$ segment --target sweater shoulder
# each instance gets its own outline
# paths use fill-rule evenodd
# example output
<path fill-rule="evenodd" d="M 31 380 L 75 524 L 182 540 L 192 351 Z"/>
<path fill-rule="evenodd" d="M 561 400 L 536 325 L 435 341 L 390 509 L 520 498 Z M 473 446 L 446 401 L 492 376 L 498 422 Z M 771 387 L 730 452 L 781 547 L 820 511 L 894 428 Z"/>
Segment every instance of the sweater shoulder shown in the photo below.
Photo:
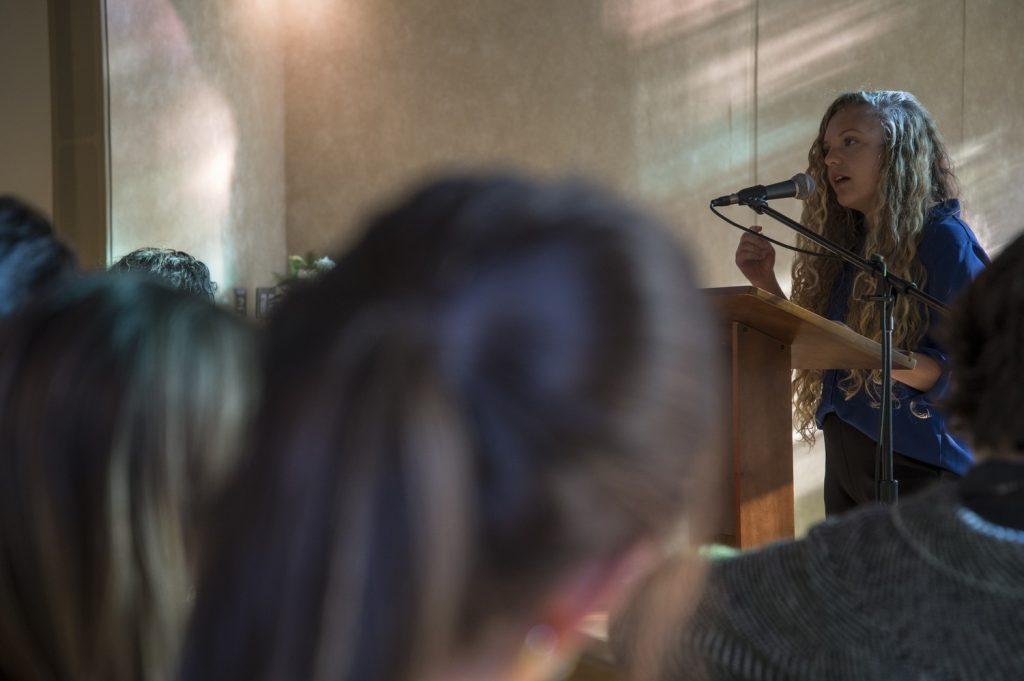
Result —
<path fill-rule="evenodd" d="M 742 589 L 754 592 L 777 593 L 781 585 L 800 585 L 804 587 L 822 586 L 816 577 L 827 576 L 832 579 L 841 579 L 848 570 L 858 571 L 856 566 L 875 561 L 875 553 L 888 554 L 884 547 L 900 542 L 889 508 L 872 505 L 839 518 L 825 521 L 813 527 L 804 539 L 779 542 L 713 565 L 709 578 L 709 584 L 722 584 L 731 590 Z"/>
<path fill-rule="evenodd" d="M 779 543 L 711 566 L 706 591 L 693 621 L 697 637 L 712 630 L 731 639 L 741 640 L 764 656 L 782 660 L 790 659 L 811 660 L 832 652 L 857 650 L 874 638 L 877 620 L 873 619 L 875 604 L 885 598 L 887 585 L 905 585 L 916 569 L 917 558 L 906 546 L 895 527 L 889 509 L 878 506 L 860 510 L 839 519 L 818 524 L 804 539 Z"/>

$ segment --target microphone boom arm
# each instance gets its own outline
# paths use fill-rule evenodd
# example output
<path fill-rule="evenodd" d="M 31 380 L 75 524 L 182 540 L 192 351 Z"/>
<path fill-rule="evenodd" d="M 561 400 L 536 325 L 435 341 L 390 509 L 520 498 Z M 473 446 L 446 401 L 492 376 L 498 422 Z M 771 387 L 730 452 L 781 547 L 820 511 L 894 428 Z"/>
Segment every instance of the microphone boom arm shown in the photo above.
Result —
<path fill-rule="evenodd" d="M 893 274 L 876 260 L 868 260 L 816 233 L 789 217 L 770 207 L 764 198 L 758 197 L 744 203 L 758 214 L 766 215 L 787 226 L 816 244 L 838 256 L 858 269 L 871 273 L 883 280 L 899 295 L 906 294 L 942 314 L 948 314 L 949 310 L 948 306 L 939 300 L 919 289 L 916 284 Z"/>

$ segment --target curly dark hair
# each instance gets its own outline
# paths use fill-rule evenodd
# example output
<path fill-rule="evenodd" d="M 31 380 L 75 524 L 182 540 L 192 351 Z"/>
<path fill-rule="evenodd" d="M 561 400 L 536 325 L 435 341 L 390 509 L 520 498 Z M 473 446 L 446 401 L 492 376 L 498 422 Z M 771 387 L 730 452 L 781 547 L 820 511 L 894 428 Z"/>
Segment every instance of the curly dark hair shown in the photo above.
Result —
<path fill-rule="evenodd" d="M 124 256 L 109 268 L 114 272 L 132 272 L 149 273 L 165 280 L 178 289 L 201 296 L 213 302 L 216 291 L 216 284 L 212 282 L 208 267 L 201 261 L 188 253 L 171 249 L 150 247 L 136 250 Z"/>
<path fill-rule="evenodd" d="M 1024 373 L 1024 234 L 1009 245 L 961 296 L 954 308 L 947 327 L 952 372 L 950 393 L 946 402 L 946 410 L 952 425 L 968 437 L 976 449 L 989 453 L 1024 452 L 1024 421 L 1020 415 L 1020 378 Z"/>

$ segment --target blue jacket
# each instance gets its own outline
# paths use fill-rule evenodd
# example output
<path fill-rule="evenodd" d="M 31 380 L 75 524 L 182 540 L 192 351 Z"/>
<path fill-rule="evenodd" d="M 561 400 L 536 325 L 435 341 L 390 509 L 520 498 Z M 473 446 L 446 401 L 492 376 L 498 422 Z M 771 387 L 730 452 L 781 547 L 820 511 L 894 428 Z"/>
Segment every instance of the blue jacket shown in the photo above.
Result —
<path fill-rule="evenodd" d="M 965 442 L 947 431 L 945 418 L 936 406 L 946 393 L 949 383 L 948 357 L 935 332 L 942 317 L 932 312 L 928 331 L 914 352 L 930 356 L 942 367 L 942 375 L 927 393 L 894 381 L 896 402 L 893 414 L 893 447 L 898 453 L 963 475 L 974 459 Z M 990 260 L 968 225 L 961 219 L 959 202 L 955 198 L 935 207 L 926 221 L 916 255 L 927 273 L 924 291 L 944 302 L 949 302 L 989 264 Z M 874 440 L 879 437 L 880 413 L 862 389 L 847 401 L 839 385 L 846 371 L 828 370 L 823 375 L 822 398 L 815 417 L 820 428 L 826 414 L 833 413 Z M 826 318 L 845 322 L 854 272 L 853 267 L 847 264 L 832 293 Z M 929 413 L 926 418 L 915 415 L 913 411 Z"/>

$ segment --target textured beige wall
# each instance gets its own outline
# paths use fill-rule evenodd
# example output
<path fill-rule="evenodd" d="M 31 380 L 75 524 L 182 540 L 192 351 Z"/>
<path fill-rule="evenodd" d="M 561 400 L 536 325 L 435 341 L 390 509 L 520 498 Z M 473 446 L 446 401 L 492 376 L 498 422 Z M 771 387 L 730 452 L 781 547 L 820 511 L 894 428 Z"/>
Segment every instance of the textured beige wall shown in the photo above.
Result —
<path fill-rule="evenodd" d="M 963 89 L 964 107 L 962 142 L 958 152 L 959 174 L 963 186 L 969 219 L 984 243 L 992 250 L 999 250 L 1024 229 L 1024 128 L 1024 40 L 1024 3 L 1004 0 L 968 0 L 965 30 L 966 42 Z"/>
<path fill-rule="evenodd" d="M 396 0 L 310 0 L 300 3 L 180 0 L 110 0 L 113 255 L 146 243 L 173 243 L 205 254 L 228 284 L 266 282 L 284 252 L 332 251 L 350 234 L 358 217 L 403 186 L 436 169 L 490 165 L 514 166 L 549 175 L 584 174 L 602 181 L 660 211 L 698 251 L 703 280 L 709 285 L 741 283 L 730 257 L 737 234 L 707 213 L 707 199 L 753 182 L 780 180 L 801 169 L 821 111 L 839 91 L 861 87 L 910 89 L 933 111 L 959 162 L 970 217 L 989 246 L 1007 242 L 1024 199 L 1002 198 L 1022 172 L 1015 120 L 1024 92 L 1005 72 L 1024 57 L 1014 35 L 1024 24 L 1024 5 L 996 0 L 600 0 L 551 3 L 541 0 L 505 0 L 408 2 Z M 772 234 L 792 240 L 786 229 L 769 224 Z M 779 269 L 786 284 L 789 258 L 782 255 Z M 797 202 L 782 202 L 788 213 L 799 214 Z M 733 210 L 731 214 L 750 222 L 749 211 Z"/>
<path fill-rule="evenodd" d="M 596 177 L 614 185 L 628 184 L 633 176 L 632 83 L 624 38 L 604 30 L 601 3 L 497 0 L 415 2 L 378 0 L 362 2 L 312 2 L 293 8 L 286 54 L 287 106 L 288 251 L 331 250 L 352 230 L 353 221 L 386 195 L 438 168 L 513 165 L 541 173 L 576 173 Z"/>
<path fill-rule="evenodd" d="M 410 2 L 379 0 L 362 2 L 313 2 L 291 12 L 286 55 L 287 113 L 288 251 L 332 250 L 350 234 L 358 218 L 396 190 L 432 171 L 453 167 L 512 166 L 547 175 L 585 174 L 657 208 L 712 253 L 728 248 L 732 235 L 710 222 L 705 201 L 724 187 L 753 181 L 755 0 L 732 0 L 721 3 L 674 3 L 657 0 L 552 3 L 541 0 L 509 0 Z M 708 281 L 725 283 L 733 276 L 730 263 L 704 257 L 701 264 Z"/>
<path fill-rule="evenodd" d="M 114 258 L 142 246 L 172 247 L 190 252 L 207 263 L 223 294 L 235 286 L 273 285 L 273 272 L 284 271 L 284 83 L 278 4 L 269 0 L 176 0 L 107 0 L 109 57 L 112 210 L 111 249 Z"/>
<path fill-rule="evenodd" d="M 46 3 L 42 0 L 0 0 L 0 138 L 0 194 L 12 193 L 30 201 L 48 213 L 52 213 L 52 156 L 48 24 Z"/>
<path fill-rule="evenodd" d="M 668 2 L 664 0 L 631 0 L 606 3 L 610 21 L 606 29 L 624 33 L 630 41 L 629 61 L 634 65 L 635 93 L 621 92 L 619 96 L 632 97 L 630 131 L 636 141 L 635 177 L 627 189 L 632 197 L 657 210 L 696 250 L 703 281 L 710 286 L 733 284 L 737 278 L 731 257 L 737 233 L 713 216 L 707 208 L 710 199 L 754 183 L 756 166 L 755 147 L 756 2 L 752 0 L 723 0 L 719 2 Z"/>
<path fill-rule="evenodd" d="M 486 164 L 513 165 L 546 174 L 587 173 L 660 211 L 699 251 L 703 279 L 709 286 L 741 283 L 730 257 L 736 234 L 707 213 L 707 199 L 753 182 L 783 179 L 805 167 L 807 147 L 825 107 L 842 90 L 896 88 L 913 91 L 934 114 L 961 168 L 967 211 L 987 245 L 997 249 L 1018 228 L 1011 222 L 1024 206 L 1024 198 L 1002 198 L 1022 172 L 1014 115 L 1024 100 L 1023 86 L 1006 73 L 1023 64 L 1017 32 L 1024 27 L 1024 4 L 997 0 L 617 0 L 553 3 L 536 0 L 400 2 L 393 0 L 365 0 L 359 3 L 316 0 L 289 9 L 286 60 L 288 250 L 330 250 L 350 232 L 356 217 L 401 186 L 437 168 Z M 773 235 L 792 241 L 786 228 L 767 225 Z M 782 254 L 779 270 L 787 286 L 789 258 Z M 799 215 L 799 203 L 781 202 L 787 213 Z M 749 210 L 730 213 L 751 222 Z"/>

